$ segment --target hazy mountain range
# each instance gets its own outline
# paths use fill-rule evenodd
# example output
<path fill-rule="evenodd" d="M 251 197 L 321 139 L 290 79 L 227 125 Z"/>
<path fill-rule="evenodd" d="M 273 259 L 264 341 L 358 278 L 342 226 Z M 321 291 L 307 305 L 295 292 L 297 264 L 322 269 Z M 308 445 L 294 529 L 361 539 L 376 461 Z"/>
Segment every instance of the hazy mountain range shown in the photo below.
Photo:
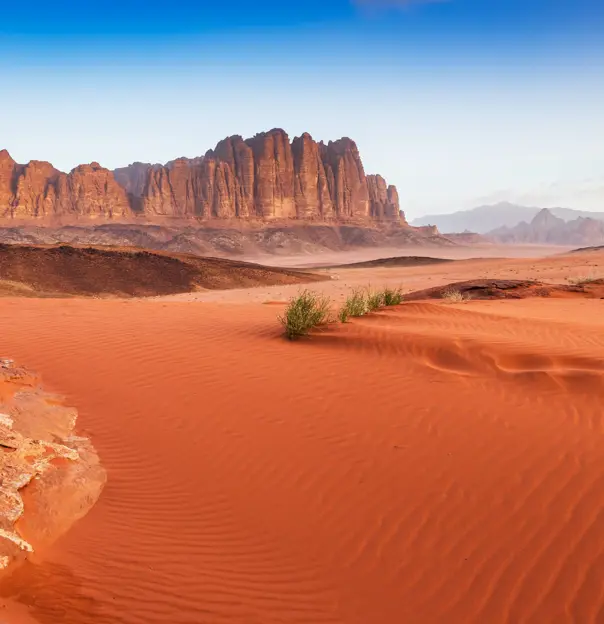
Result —
<path fill-rule="evenodd" d="M 503 227 L 512 228 L 523 222 L 530 223 L 543 209 L 539 207 L 519 205 L 505 202 L 481 206 L 468 210 L 460 211 L 449 214 L 427 215 L 412 220 L 411 225 L 416 226 L 435 225 L 443 233 L 463 232 L 467 231 L 485 234 Z M 558 207 L 547 209 L 550 214 L 565 222 L 573 221 L 579 218 L 584 218 L 604 221 L 604 212 L 595 212 Z"/>
<path fill-rule="evenodd" d="M 567 221 L 555 215 L 551 209 L 541 209 L 530 222 L 523 221 L 512 227 L 504 226 L 490 231 L 487 235 L 490 239 L 501 243 L 518 244 L 541 244 L 587 246 L 600 245 L 604 243 L 604 220 L 601 212 L 599 219 L 580 217 Z"/>

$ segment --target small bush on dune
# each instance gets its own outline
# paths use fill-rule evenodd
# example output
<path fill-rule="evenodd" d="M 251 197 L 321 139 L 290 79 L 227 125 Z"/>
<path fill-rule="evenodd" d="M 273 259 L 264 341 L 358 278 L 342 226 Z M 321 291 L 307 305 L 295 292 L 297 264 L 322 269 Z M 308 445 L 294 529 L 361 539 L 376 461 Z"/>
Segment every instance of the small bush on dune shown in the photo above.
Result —
<path fill-rule="evenodd" d="M 284 328 L 285 335 L 289 340 L 294 340 L 308 334 L 313 328 L 330 323 L 334 320 L 331 313 L 331 302 L 329 298 L 308 290 L 304 290 L 297 296 L 291 299 L 283 316 L 278 317 Z M 345 324 L 350 318 L 360 317 L 384 307 L 399 305 L 404 299 L 400 288 L 394 289 L 386 288 L 376 291 L 369 288 L 355 288 L 337 313 L 337 320 Z"/>
<path fill-rule="evenodd" d="M 292 341 L 306 335 L 315 327 L 327 324 L 331 321 L 330 299 L 311 291 L 305 290 L 296 297 L 292 298 L 287 307 L 283 316 L 278 318 L 284 327 L 285 336 Z"/>
<path fill-rule="evenodd" d="M 364 291 L 355 288 L 348 297 L 339 312 L 338 317 L 341 322 L 346 322 L 351 317 L 359 317 L 364 315 L 368 312 L 368 307 Z"/>
<path fill-rule="evenodd" d="M 395 289 L 385 288 L 382 294 L 383 296 L 383 303 L 385 307 L 400 305 L 403 300 L 403 296 L 402 292 L 400 288 Z"/>
<path fill-rule="evenodd" d="M 339 311 L 337 317 L 340 323 L 345 323 L 347 322 L 349 317 L 349 313 L 345 305 Z"/>
<path fill-rule="evenodd" d="M 368 288 L 366 294 L 366 303 L 368 312 L 372 312 L 377 310 L 384 306 L 384 297 L 382 291 L 374 291 Z"/>
<path fill-rule="evenodd" d="M 402 292 L 400 288 L 395 289 L 385 288 L 383 290 L 375 291 L 370 288 L 364 289 L 355 289 L 348 297 L 338 314 L 339 321 L 343 323 L 352 317 L 361 317 L 368 313 L 373 312 L 384 307 L 393 306 L 401 304 L 403 300 Z"/>
<path fill-rule="evenodd" d="M 442 298 L 446 300 L 451 303 L 460 303 L 468 300 L 470 298 L 465 294 L 456 289 L 450 288 L 446 288 L 442 293 Z"/>

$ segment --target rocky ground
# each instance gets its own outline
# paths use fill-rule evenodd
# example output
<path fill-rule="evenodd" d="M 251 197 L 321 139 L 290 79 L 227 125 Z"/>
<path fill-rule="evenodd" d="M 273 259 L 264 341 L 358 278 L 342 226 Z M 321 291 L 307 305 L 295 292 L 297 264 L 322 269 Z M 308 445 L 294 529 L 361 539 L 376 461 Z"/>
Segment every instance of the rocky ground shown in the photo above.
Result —
<path fill-rule="evenodd" d="M 75 522 L 85 515 L 99 497 L 106 480 L 106 474 L 89 439 L 75 434 L 77 411 L 63 405 L 60 398 L 44 391 L 35 375 L 17 366 L 10 359 L 0 359 L 0 571 L 5 571 L 13 562 L 22 560 L 39 545 L 46 545 L 59 537 Z"/>
<path fill-rule="evenodd" d="M 134 247 L 171 253 L 184 253 L 207 256 L 241 257 L 261 254 L 282 257 L 289 255 L 309 256 L 329 252 L 387 247 L 408 249 L 412 247 L 425 248 L 456 248 L 457 244 L 440 235 L 435 228 L 413 228 L 405 225 L 373 226 L 366 224 L 317 224 L 289 222 L 267 224 L 259 223 L 234 224 L 226 219 L 211 226 L 172 221 L 154 224 L 142 221 L 137 223 L 107 223 L 95 225 L 85 221 L 59 226 L 25 225 L 7 224 L 0 228 L 0 243 L 15 244 L 51 244 L 94 245 Z"/>

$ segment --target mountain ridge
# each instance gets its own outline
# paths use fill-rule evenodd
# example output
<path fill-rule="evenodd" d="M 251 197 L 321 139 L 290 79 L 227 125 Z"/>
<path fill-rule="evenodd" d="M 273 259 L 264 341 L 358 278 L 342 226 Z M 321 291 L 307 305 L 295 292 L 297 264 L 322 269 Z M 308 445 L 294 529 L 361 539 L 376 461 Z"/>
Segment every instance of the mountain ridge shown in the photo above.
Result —
<path fill-rule="evenodd" d="M 411 225 L 415 227 L 429 225 L 436 225 L 441 232 L 451 232 L 460 233 L 466 231 L 484 234 L 501 227 L 514 227 L 523 221 L 529 222 L 544 208 L 532 206 L 525 206 L 508 202 L 501 202 L 494 204 L 486 204 L 470 209 L 447 214 L 421 216 L 411 221 Z M 592 212 L 561 207 L 548 208 L 553 215 L 566 221 L 570 221 L 580 217 L 604 220 L 604 212 Z"/>
<path fill-rule="evenodd" d="M 0 152 L 0 220 L 47 220 L 55 218 L 87 218 L 99 220 L 120 220 L 168 218 L 203 221 L 236 219 L 269 221 L 282 219 L 325 222 L 385 222 L 406 224 L 396 187 L 388 184 L 380 174 L 366 175 L 356 142 L 346 137 L 335 141 L 317 142 L 307 132 L 291 140 L 286 132 L 278 127 L 245 140 L 239 134 L 225 138 L 203 156 L 192 158 L 179 158 L 162 165 L 139 162 L 111 171 L 96 162 L 77 166 L 68 173 L 61 172 L 50 163 L 34 160 L 24 165 L 16 163 L 6 149 Z"/>
<path fill-rule="evenodd" d="M 524 244 L 529 243 L 540 244 L 579 245 L 595 245 L 604 243 L 604 222 L 598 219 L 579 217 L 573 220 L 567 221 L 555 215 L 552 210 L 545 208 L 537 213 L 530 222 L 523 221 L 511 228 L 506 226 L 491 231 L 487 235 L 498 242 L 510 244 Z"/>

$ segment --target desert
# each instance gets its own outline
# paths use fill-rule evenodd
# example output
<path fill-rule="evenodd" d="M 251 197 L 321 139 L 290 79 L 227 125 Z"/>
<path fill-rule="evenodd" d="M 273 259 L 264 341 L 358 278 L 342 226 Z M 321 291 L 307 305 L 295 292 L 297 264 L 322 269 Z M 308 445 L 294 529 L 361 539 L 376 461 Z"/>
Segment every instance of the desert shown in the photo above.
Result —
<path fill-rule="evenodd" d="M 604 502 L 598 485 L 604 477 L 601 443 L 604 351 L 601 276 L 604 252 L 598 250 L 527 258 L 473 258 L 434 262 L 372 261 L 357 268 L 342 264 L 316 270 L 320 281 L 188 292 L 148 297 L 1 297 L 2 351 L 41 374 L 44 385 L 78 408 L 79 430 L 94 442 L 108 480 L 96 505 L 57 541 L 37 549 L 0 584 L 4 611 L 16 622 L 63 623 L 212 622 L 381 622 L 599 622 L 604 609 L 601 518 Z M 350 288 L 367 284 L 401 286 L 407 302 L 347 322 L 320 328 L 298 342 L 284 340 L 277 316 L 302 289 L 313 288 L 339 305 Z M 444 298 L 412 297 L 412 292 L 480 279 L 537 282 L 553 291 L 452 302 Z"/>
<path fill-rule="evenodd" d="M 306 0 L 302 1 L 110 0 L 103 2 L 3 2 L 0 14 L 0 518 L 0 624 L 604 624 L 604 81 L 604 3 L 591 0 Z"/>

